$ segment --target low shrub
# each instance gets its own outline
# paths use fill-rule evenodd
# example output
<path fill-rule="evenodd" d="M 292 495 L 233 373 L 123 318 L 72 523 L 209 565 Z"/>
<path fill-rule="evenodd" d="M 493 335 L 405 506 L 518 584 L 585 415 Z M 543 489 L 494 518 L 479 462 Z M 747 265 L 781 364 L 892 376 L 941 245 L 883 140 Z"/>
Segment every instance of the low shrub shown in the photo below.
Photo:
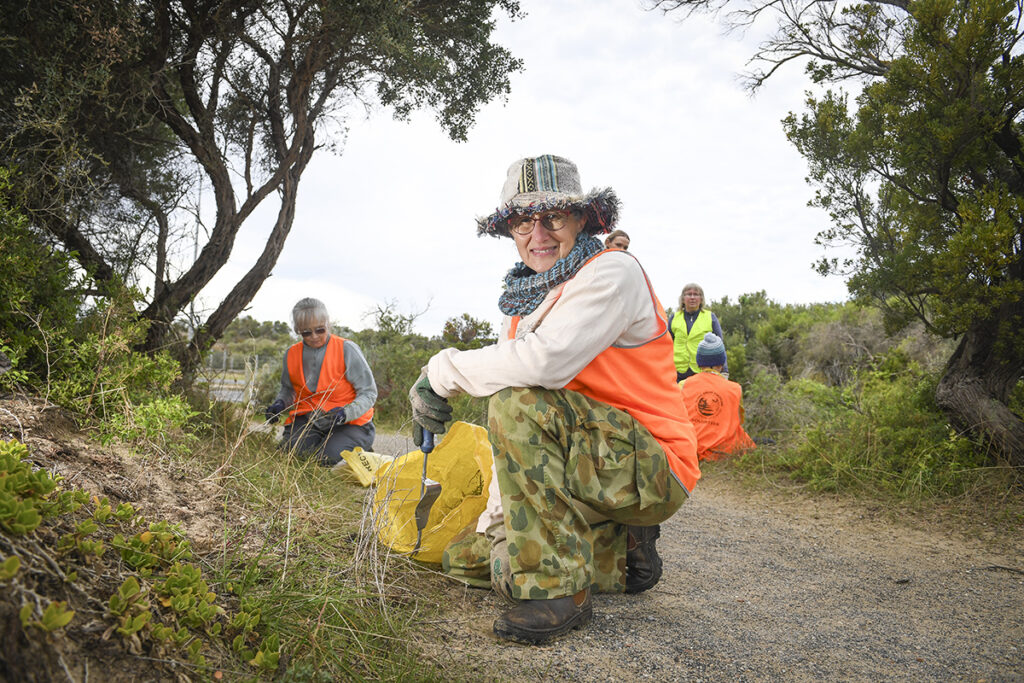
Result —
<path fill-rule="evenodd" d="M 839 391 L 809 380 L 789 382 L 770 403 L 773 413 L 755 416 L 790 429 L 770 457 L 770 464 L 818 490 L 867 492 L 909 498 L 963 496 L 976 485 L 978 477 L 988 470 L 988 453 L 976 443 L 952 429 L 933 400 L 937 374 L 926 372 L 897 348 L 886 353 L 873 368 L 857 373 L 856 381 Z M 808 421 L 794 418 L 794 412 L 799 414 Z"/>

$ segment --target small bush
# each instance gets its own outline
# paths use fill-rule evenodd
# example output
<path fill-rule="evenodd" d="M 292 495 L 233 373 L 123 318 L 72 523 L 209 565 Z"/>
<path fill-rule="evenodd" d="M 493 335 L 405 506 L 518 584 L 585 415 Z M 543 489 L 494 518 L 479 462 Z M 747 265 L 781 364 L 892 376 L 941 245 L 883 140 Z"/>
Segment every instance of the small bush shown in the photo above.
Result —
<path fill-rule="evenodd" d="M 0 376 L 0 386 L 45 384 L 50 367 L 65 360 L 73 351 L 63 340 L 72 336 L 81 297 L 78 292 L 84 284 L 76 275 L 68 257 L 50 248 L 39 234 L 31 228 L 24 217 L 9 201 L 9 171 L 0 167 L 0 274 L 0 345 L 15 366 L 15 371 Z"/>
<path fill-rule="evenodd" d="M 788 444 L 799 438 L 803 430 L 829 417 L 842 400 L 839 390 L 809 379 L 799 379 L 786 382 L 773 367 L 758 366 L 754 371 L 753 379 L 744 390 L 745 428 L 751 435 L 769 437 L 781 444 Z"/>
<path fill-rule="evenodd" d="M 935 374 L 925 372 L 898 350 L 892 350 L 883 357 L 876 368 L 858 373 L 856 385 L 843 391 L 840 399 L 818 413 L 819 420 L 807 427 L 778 454 L 775 464 L 818 489 L 864 491 L 912 498 L 962 495 L 971 489 L 978 474 L 987 463 L 987 454 L 975 443 L 951 429 L 934 402 Z M 819 407 L 824 404 L 820 391 L 814 401 Z"/>
<path fill-rule="evenodd" d="M 136 296 L 131 290 L 122 290 L 119 294 L 103 301 L 81 319 L 77 338 L 58 338 L 53 346 L 75 349 L 50 368 L 48 383 L 51 399 L 78 412 L 98 431 L 105 443 L 115 438 L 124 441 L 147 441 L 158 446 L 168 446 L 171 433 L 185 435 L 185 441 L 175 441 L 181 446 L 188 446 L 187 431 L 189 421 L 197 415 L 179 394 L 171 391 L 172 384 L 180 377 L 180 365 L 166 352 L 146 354 L 132 350 L 145 339 L 147 323 L 137 317 L 134 307 Z"/>

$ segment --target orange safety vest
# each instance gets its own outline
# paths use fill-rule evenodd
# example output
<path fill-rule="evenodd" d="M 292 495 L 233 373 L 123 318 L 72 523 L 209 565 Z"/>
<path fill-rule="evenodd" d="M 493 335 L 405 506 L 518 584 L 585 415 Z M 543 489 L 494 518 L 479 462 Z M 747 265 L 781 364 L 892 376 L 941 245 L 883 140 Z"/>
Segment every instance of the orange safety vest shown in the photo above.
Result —
<path fill-rule="evenodd" d="M 355 399 L 356 393 L 350 382 L 345 379 L 344 338 L 329 335 L 326 348 L 319 375 L 316 392 L 311 392 L 306 385 L 303 369 L 302 358 L 303 342 L 299 342 L 290 347 L 287 356 L 287 366 L 290 380 L 296 395 L 296 407 L 290 411 L 285 424 L 290 424 L 296 416 L 318 409 L 326 412 L 335 407 L 345 407 Z M 349 424 L 360 425 L 367 424 L 372 418 L 375 409 L 372 407 L 360 417 L 348 420 Z"/>
<path fill-rule="evenodd" d="M 659 322 L 658 336 L 640 346 L 629 348 L 609 347 L 600 353 L 564 387 L 624 411 L 643 425 L 665 450 L 671 470 L 689 495 L 700 476 L 697 454 L 697 437 L 693 426 L 689 421 L 678 384 L 674 380 L 673 350 L 665 313 L 645 273 L 644 275 Z M 514 316 L 511 322 L 508 339 L 514 339 L 520 316 Z"/>
<path fill-rule="evenodd" d="M 755 444 L 744 430 L 742 424 L 742 387 L 737 383 L 726 379 L 717 373 L 705 371 L 692 376 L 681 382 L 682 391 L 687 411 L 696 430 L 698 445 L 698 457 L 702 460 L 716 460 L 722 457 L 755 448 Z"/>

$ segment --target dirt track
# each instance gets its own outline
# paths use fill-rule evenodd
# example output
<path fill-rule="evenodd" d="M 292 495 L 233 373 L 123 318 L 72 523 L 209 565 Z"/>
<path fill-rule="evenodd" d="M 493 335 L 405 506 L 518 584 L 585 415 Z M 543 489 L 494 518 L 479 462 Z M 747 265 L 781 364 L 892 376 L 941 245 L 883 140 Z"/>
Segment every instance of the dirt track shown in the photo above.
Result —
<path fill-rule="evenodd" d="M 743 492 L 720 477 L 706 476 L 682 510 L 664 525 L 659 547 L 666 567 L 661 583 L 639 596 L 596 595 L 594 623 L 546 647 L 534 648 L 500 643 L 491 633 L 491 622 L 505 607 L 493 593 L 449 584 L 450 605 L 440 623 L 426 626 L 422 646 L 441 662 L 475 662 L 482 678 L 505 680 L 701 680 L 705 681 L 766 680 L 923 680 L 1024 681 L 1024 533 L 1010 547 L 990 548 L 984 539 L 964 540 L 937 529 L 883 521 L 879 515 L 828 500 Z M 405 444 L 383 440 L 374 447 L 382 452 L 399 452 Z"/>

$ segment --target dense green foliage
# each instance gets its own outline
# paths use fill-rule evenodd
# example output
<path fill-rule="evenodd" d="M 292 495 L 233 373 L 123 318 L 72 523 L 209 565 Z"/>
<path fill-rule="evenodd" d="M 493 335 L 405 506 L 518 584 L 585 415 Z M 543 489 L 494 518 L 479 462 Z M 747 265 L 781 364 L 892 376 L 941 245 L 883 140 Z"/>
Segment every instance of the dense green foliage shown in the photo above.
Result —
<path fill-rule="evenodd" d="M 46 348 L 41 337 L 44 330 L 61 330 L 74 323 L 80 300 L 75 293 L 79 283 L 66 256 L 49 248 L 36 232 L 29 228 L 27 218 L 12 205 L 7 170 L 0 168 L 0 270 L 4 275 L 0 279 L 0 346 L 18 367 L 15 375 L 23 380 L 38 382 L 48 363 Z"/>
<path fill-rule="evenodd" d="M 0 279 L 0 346 L 13 363 L 13 370 L 0 377 L 0 386 L 34 387 L 47 399 L 71 409 L 96 428 L 103 439 L 118 438 L 129 441 L 143 439 L 166 446 L 185 447 L 188 438 L 182 430 L 194 415 L 182 398 L 170 392 L 171 384 L 181 375 L 177 364 L 166 351 L 145 355 L 131 351 L 145 336 L 148 324 L 137 317 L 134 306 L 139 294 L 124 287 L 89 306 L 81 280 L 65 255 L 49 248 L 8 203 L 4 175 L 0 175 L 0 268 L 6 275 Z"/>
<path fill-rule="evenodd" d="M 992 470 L 988 466 L 989 455 L 983 447 L 951 427 L 933 400 L 937 373 L 926 371 L 899 345 L 884 353 L 866 368 L 854 373 L 844 386 L 831 385 L 805 378 L 783 382 L 779 376 L 762 367 L 746 388 L 747 428 L 752 435 L 771 437 L 776 443 L 744 455 L 742 464 L 784 473 L 788 478 L 820 489 L 880 498 L 941 500 L 971 494 L 986 477 L 1010 484 L 1017 478 L 1012 469 Z"/>
<path fill-rule="evenodd" d="M 768 367 L 781 374 L 785 379 L 812 378 L 829 385 L 840 386 L 848 384 L 857 372 L 871 367 L 879 355 L 897 343 L 908 345 L 915 358 L 934 371 L 939 369 L 953 349 L 953 343 L 925 333 L 920 326 L 910 327 L 895 335 L 887 331 L 880 313 L 873 309 L 850 303 L 834 304 L 782 305 L 768 298 L 763 291 L 741 295 L 732 303 L 727 296 L 711 305 L 722 325 L 729 356 L 730 378 L 743 384 L 753 379 L 754 369 Z"/>
<path fill-rule="evenodd" d="M 987 482 L 992 488 L 1013 487 L 1018 478 L 1012 467 L 991 468 L 991 454 L 982 443 L 953 427 L 936 404 L 934 391 L 954 342 L 930 335 L 919 326 L 890 337 L 877 310 L 852 303 L 838 304 L 782 305 L 772 301 L 762 292 L 740 296 L 736 304 L 724 299 L 711 305 L 721 320 L 729 356 L 730 378 L 743 384 L 747 431 L 756 438 L 773 440 L 741 458 L 738 466 L 772 471 L 822 490 L 901 499 L 943 499 L 968 495 Z"/>

